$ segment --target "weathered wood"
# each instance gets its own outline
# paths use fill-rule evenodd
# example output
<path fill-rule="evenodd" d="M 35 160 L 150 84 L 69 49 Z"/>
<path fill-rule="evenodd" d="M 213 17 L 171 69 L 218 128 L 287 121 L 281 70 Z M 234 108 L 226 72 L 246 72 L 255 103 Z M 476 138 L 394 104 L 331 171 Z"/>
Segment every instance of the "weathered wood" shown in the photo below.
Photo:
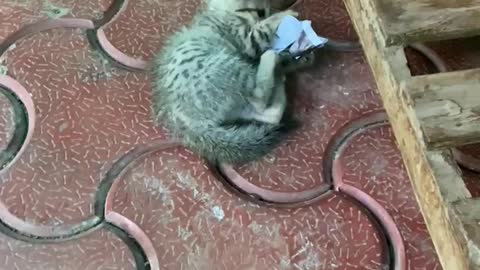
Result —
<path fill-rule="evenodd" d="M 451 147 L 480 142 L 480 69 L 474 69 L 465 71 L 445 73 L 415 77 L 406 84 L 406 90 L 410 95 L 414 103 L 426 141 L 429 147 Z"/>
<path fill-rule="evenodd" d="M 459 270 L 476 269 L 469 259 L 468 236 L 462 226 L 460 220 L 450 206 L 453 201 L 462 200 L 470 197 L 470 193 L 466 189 L 458 168 L 448 152 L 434 152 L 427 150 L 424 139 L 425 135 L 421 127 L 412 98 L 402 85 L 412 79 L 407 66 L 403 48 L 394 46 L 385 47 L 386 38 L 381 29 L 381 23 L 374 4 L 374 0 L 345 0 L 348 10 L 359 35 L 367 57 L 377 83 L 378 88 L 397 140 L 415 192 L 416 197 L 443 267 L 447 270 Z"/>
<path fill-rule="evenodd" d="M 465 232 L 468 236 L 469 241 L 467 242 L 470 252 L 470 260 L 476 265 L 474 266 L 480 267 L 480 207 L 480 197 L 475 199 L 468 199 L 460 201 L 454 204 L 454 210 L 455 210 L 459 220 L 461 222 Z"/>
<path fill-rule="evenodd" d="M 475 36 L 480 34 L 480 0 L 374 0 L 376 10 L 382 21 L 382 31 L 386 38 L 386 45 L 397 45 L 428 41 L 460 38 L 461 37 Z"/>

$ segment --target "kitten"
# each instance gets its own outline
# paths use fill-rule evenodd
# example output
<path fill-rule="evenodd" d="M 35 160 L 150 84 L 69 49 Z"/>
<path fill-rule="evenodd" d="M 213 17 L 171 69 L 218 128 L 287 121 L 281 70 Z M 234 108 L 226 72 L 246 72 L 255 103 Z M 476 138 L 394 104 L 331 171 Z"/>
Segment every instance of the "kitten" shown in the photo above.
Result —
<path fill-rule="evenodd" d="M 214 163 L 219 162 L 233 164 L 253 161 L 268 153 L 280 143 L 290 129 L 289 125 L 282 121 L 286 105 L 285 86 L 285 75 L 312 62 L 310 58 L 303 62 L 297 62 L 269 50 L 279 24 L 286 15 L 297 16 L 295 12 L 289 10 L 271 14 L 270 0 L 207 0 L 206 5 L 194 18 L 192 24 L 170 37 L 161 53 L 155 58 L 154 69 L 155 82 L 154 91 L 154 110 L 157 120 L 163 121 L 173 134 L 181 139 L 186 146 Z"/>

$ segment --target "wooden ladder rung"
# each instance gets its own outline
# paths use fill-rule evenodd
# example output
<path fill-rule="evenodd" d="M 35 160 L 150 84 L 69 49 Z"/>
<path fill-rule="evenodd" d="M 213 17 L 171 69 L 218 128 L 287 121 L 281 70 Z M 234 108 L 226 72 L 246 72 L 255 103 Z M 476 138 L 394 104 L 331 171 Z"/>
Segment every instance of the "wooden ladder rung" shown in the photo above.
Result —
<path fill-rule="evenodd" d="M 469 37 L 471 36 L 480 35 L 480 0 L 374 0 L 376 10 L 382 21 L 382 30 L 386 39 L 386 45 L 404 45 L 416 42 L 421 42 Z"/>
<path fill-rule="evenodd" d="M 405 91 L 410 94 L 412 100 L 420 122 L 420 125 L 428 147 L 433 148 L 457 146 L 476 143 L 480 143 L 480 69 L 469 70 L 414 77 L 405 84 Z"/>

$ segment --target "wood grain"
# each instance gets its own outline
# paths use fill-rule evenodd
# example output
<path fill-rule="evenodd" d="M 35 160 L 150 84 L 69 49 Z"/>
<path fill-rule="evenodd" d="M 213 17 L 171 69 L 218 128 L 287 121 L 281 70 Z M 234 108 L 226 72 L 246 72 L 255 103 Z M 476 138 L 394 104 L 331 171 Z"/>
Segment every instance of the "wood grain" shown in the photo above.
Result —
<path fill-rule="evenodd" d="M 396 45 L 437 40 L 453 39 L 462 37 L 475 36 L 480 34 L 480 0 L 374 0 L 376 11 L 382 22 L 381 28 L 385 36 L 387 45 Z"/>
<path fill-rule="evenodd" d="M 474 265 L 479 266 L 480 264 L 480 205 L 480 198 L 473 199 L 466 199 L 458 202 L 453 205 L 459 220 L 462 224 L 462 226 L 469 239 L 467 243 L 470 251 L 470 259 Z"/>
<path fill-rule="evenodd" d="M 420 124 L 425 136 L 425 139 L 429 147 L 450 147 L 476 143 L 480 142 L 480 69 L 474 69 L 465 71 L 453 72 L 430 75 L 415 77 L 405 85 L 406 89 L 414 101 L 417 114 L 420 119 Z"/>

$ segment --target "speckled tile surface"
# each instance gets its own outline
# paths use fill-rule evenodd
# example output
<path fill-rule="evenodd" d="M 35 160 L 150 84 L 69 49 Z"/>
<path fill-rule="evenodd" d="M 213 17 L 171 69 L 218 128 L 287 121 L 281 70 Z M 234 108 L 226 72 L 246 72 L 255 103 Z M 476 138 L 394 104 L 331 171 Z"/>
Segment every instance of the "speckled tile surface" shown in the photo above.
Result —
<path fill-rule="evenodd" d="M 366 205 L 343 191 L 330 191 L 307 207 L 272 207 L 246 200 L 230 189 L 222 178 L 198 157 L 180 146 L 170 145 L 148 152 L 148 144 L 168 139 L 167 132 L 154 124 L 151 115 L 151 76 L 146 72 L 130 70 L 125 64 L 149 60 L 161 46 L 166 36 L 188 22 L 198 7 L 197 0 L 79 1 L 5 0 L 0 9 L 0 68 L 8 77 L 0 77 L 0 150 L 5 157 L 5 149 L 15 141 L 13 136 L 29 126 L 34 128 L 22 145 L 12 148 L 20 151 L 8 169 L 0 172 L 0 262 L 5 262 L 1 269 L 77 269 L 268 270 L 394 269 L 396 254 L 405 254 L 405 269 L 441 269 L 418 208 L 390 128 L 385 124 L 368 127 L 361 124 L 341 144 L 343 149 L 336 158 L 327 153 L 346 127 L 383 110 L 369 67 L 361 52 L 319 51 L 315 68 L 300 73 L 290 79 L 289 90 L 295 115 L 302 123 L 302 127 L 280 147 L 262 160 L 234 169 L 251 184 L 269 191 L 297 194 L 320 186 L 331 187 L 331 160 L 342 169 L 343 183 L 363 192 L 388 214 L 379 217 Z M 310 19 L 320 34 L 340 40 L 353 41 L 356 37 L 341 0 L 305 0 L 298 7 L 304 17 Z M 458 56 L 450 53 L 452 44 L 433 44 L 455 69 L 474 66 L 478 63 L 466 53 Z M 410 51 L 411 68 L 419 74 L 433 72 L 430 62 Z M 13 103 L 5 96 L 17 91 L 6 86 L 7 78 L 13 79 L 25 88 L 27 95 L 18 95 L 19 101 Z M 403 239 L 403 245 L 390 241 L 392 236 L 382 222 L 390 217 L 393 223 L 389 228 L 398 231 Z M 479 175 L 468 173 L 468 184 L 474 194 L 479 194 Z M 15 108 L 23 110 L 29 99 L 34 103 L 26 120 L 20 121 Z M 28 36 L 12 40 L 9 36 L 28 24 L 33 24 Z M 62 18 L 55 29 L 38 32 L 48 18 Z M 102 31 L 110 47 L 92 46 L 99 38 Z M 118 55 L 129 59 L 121 68 L 114 60 Z M 14 43 L 7 51 L 5 43 Z"/>
<path fill-rule="evenodd" d="M 77 240 L 51 245 L 43 245 L 28 243 L 12 239 L 7 236 L 0 235 L 0 251 L 2 258 L 0 265 L 0 269 L 23 270 L 54 269 L 72 269 L 95 270 L 100 269 L 123 270 L 132 270 L 137 269 L 135 259 L 126 244 L 112 233 L 107 231 L 99 231 L 86 235 Z"/>

